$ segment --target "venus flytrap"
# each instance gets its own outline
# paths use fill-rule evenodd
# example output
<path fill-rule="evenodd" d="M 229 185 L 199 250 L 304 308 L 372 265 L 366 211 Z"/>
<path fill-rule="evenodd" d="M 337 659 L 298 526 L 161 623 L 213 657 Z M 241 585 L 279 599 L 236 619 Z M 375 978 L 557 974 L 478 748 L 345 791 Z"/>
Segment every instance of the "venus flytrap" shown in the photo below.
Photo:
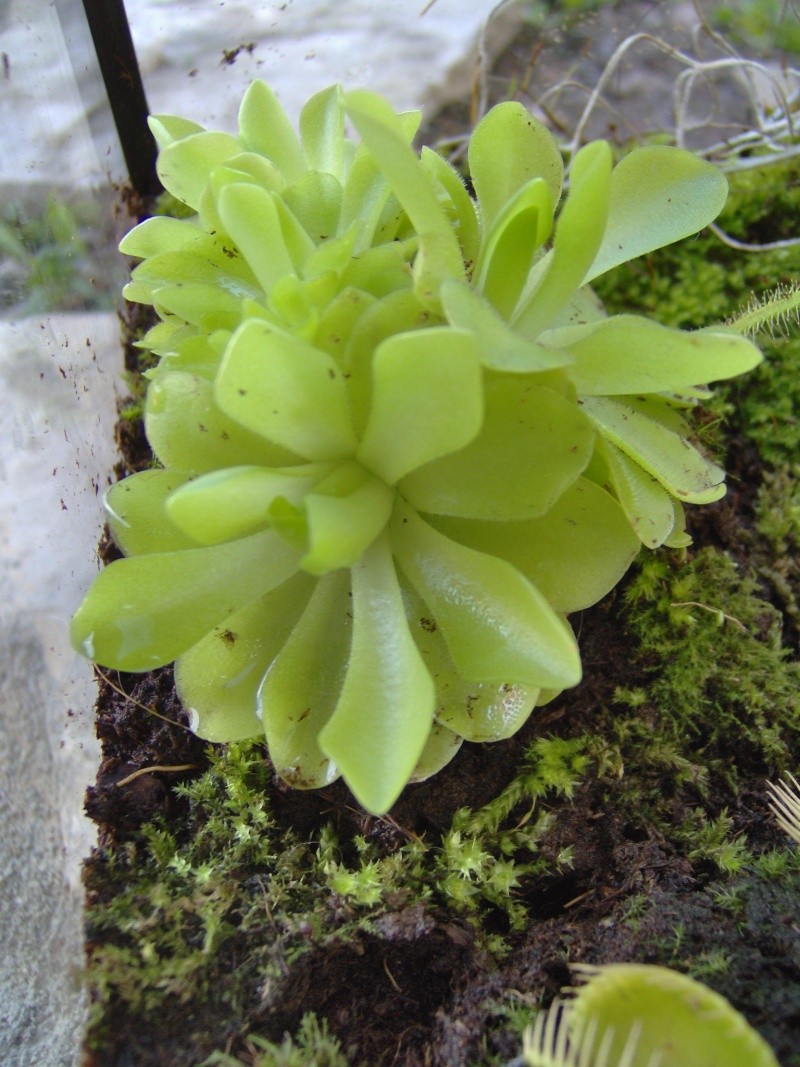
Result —
<path fill-rule="evenodd" d="M 125 295 L 154 306 L 161 319 L 142 343 L 161 359 L 149 375 L 144 427 L 159 467 L 115 485 L 105 499 L 112 534 L 126 556 L 100 574 L 72 623 L 74 645 L 104 665 L 137 672 L 176 660 L 176 685 L 199 735 L 217 742 L 264 734 L 277 773 L 297 787 L 321 787 L 341 774 L 369 811 L 387 811 L 406 782 L 436 773 L 463 740 L 498 740 L 516 731 L 534 707 L 581 679 L 577 644 L 564 616 L 598 601 L 624 574 L 640 544 L 684 543 L 681 501 L 701 502 L 721 495 L 723 474 L 693 447 L 684 415 L 704 382 L 741 373 L 760 359 L 750 341 L 723 328 L 688 334 L 633 316 L 606 317 L 586 283 L 618 263 L 695 231 L 713 218 L 725 197 L 725 179 L 712 167 L 677 149 L 639 149 L 614 168 L 607 144 L 587 144 L 572 160 L 569 193 L 556 219 L 564 168 L 552 137 L 517 104 L 500 104 L 475 128 L 469 158 L 476 203 L 446 161 L 410 147 L 419 117 L 396 114 L 374 94 L 327 89 L 305 105 L 297 137 L 268 87 L 255 82 L 242 101 L 238 136 L 209 132 L 178 118 L 154 118 L 162 182 L 195 213 L 187 219 L 150 219 L 124 238 L 122 250 L 141 259 Z M 347 116 L 362 139 L 357 145 L 344 136 Z"/>
<path fill-rule="evenodd" d="M 574 1000 L 554 1004 L 548 1012 L 541 1013 L 525 1036 L 524 1051 L 517 1067 L 704 1067 L 711 1064 L 724 1064 L 728 1067 L 777 1067 L 777 1060 L 768 1045 L 725 998 L 686 975 L 659 966 L 640 964 L 612 964 L 599 967 L 581 965 L 574 969 L 585 982 L 574 990 Z"/>

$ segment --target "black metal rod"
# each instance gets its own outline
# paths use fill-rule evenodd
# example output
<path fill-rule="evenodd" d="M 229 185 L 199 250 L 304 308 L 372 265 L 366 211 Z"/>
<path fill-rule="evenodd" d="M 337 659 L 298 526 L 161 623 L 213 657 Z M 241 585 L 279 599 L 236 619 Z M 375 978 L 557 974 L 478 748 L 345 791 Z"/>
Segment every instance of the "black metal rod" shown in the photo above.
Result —
<path fill-rule="evenodd" d="M 123 0 L 83 0 L 83 5 L 132 187 L 143 199 L 159 193 L 161 187 L 156 174 L 157 146 L 147 124 L 148 106 Z"/>

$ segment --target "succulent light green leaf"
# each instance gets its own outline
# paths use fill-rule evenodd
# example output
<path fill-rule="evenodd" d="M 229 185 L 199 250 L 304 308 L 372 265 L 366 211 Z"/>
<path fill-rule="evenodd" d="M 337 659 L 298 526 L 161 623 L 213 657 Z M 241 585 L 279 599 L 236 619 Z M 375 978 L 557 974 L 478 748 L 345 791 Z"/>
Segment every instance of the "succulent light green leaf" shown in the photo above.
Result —
<path fill-rule="evenodd" d="M 315 345 L 328 353 L 342 365 L 345 364 L 345 350 L 347 343 L 356 329 L 358 321 L 375 302 L 373 296 L 349 286 L 340 290 L 321 312 L 312 341 Z M 356 420 L 354 413 L 354 425 Z"/>
<path fill-rule="evenodd" d="M 302 109 L 299 123 L 301 136 L 306 160 L 312 169 L 319 172 L 326 172 L 341 180 L 344 176 L 343 171 L 345 155 L 343 94 L 340 85 L 333 85 L 313 95 Z"/>
<path fill-rule="evenodd" d="M 767 1044 L 723 997 L 686 975 L 658 966 L 642 964 L 612 964 L 599 968 L 588 967 L 579 969 L 591 980 L 578 988 L 570 1016 L 570 1031 L 579 1046 L 590 1023 L 596 1027 L 599 1041 L 609 1033 L 608 1063 L 618 1063 L 632 1027 L 636 1025 L 639 1033 L 630 1067 L 646 1067 L 656 1061 L 663 1067 L 706 1067 L 710 1064 L 723 1064 L 727 1067 L 778 1067 L 777 1060 Z"/>
<path fill-rule="evenodd" d="M 136 302 L 151 303 L 157 306 L 161 314 L 168 312 L 207 332 L 219 329 L 234 329 L 241 317 L 243 300 L 260 298 L 262 293 L 255 276 L 242 256 L 235 252 L 226 256 L 222 243 L 201 235 L 178 251 L 161 253 L 146 260 L 133 270 L 133 280 L 124 290 L 126 297 Z"/>
<path fill-rule="evenodd" d="M 552 208 L 546 182 L 537 177 L 521 188 L 499 213 L 484 240 L 475 270 L 476 285 L 500 313 L 507 317 L 511 316 L 527 278 L 536 253 L 549 236 L 552 224 Z"/>
<path fill-rule="evenodd" d="M 688 151 L 668 146 L 649 146 L 632 151 L 615 167 L 611 181 L 608 222 L 602 243 L 584 279 L 585 284 L 616 266 L 695 233 L 710 223 L 721 212 L 727 197 L 727 180 L 720 169 Z"/>
<path fill-rule="evenodd" d="M 543 371 L 567 365 L 573 358 L 566 348 L 560 349 L 550 348 L 525 339 L 511 329 L 490 304 L 473 288 L 462 280 L 451 279 L 444 282 L 440 290 L 442 307 L 450 325 L 470 332 L 479 343 L 481 363 L 485 367 L 499 371 L 522 374 Z"/>
<path fill-rule="evenodd" d="M 315 332 L 318 320 L 318 310 L 311 298 L 312 286 L 299 280 L 294 274 L 288 274 L 275 283 L 270 292 L 269 298 L 270 324 L 305 341 L 311 342 Z M 318 279 L 322 284 L 322 290 L 326 288 L 324 279 Z"/>
<path fill-rule="evenodd" d="M 403 604 L 386 533 L 367 549 L 352 571 L 353 638 L 347 671 L 337 707 L 318 737 L 321 749 L 337 764 L 354 795 L 368 812 L 379 815 L 389 810 L 416 767 L 432 727 L 435 697 L 433 683 L 408 629 Z"/>
<path fill-rule="evenodd" d="M 145 287 L 145 283 L 135 281 L 124 288 L 123 295 L 132 302 L 152 303 L 158 313 L 177 316 L 204 332 L 235 329 L 241 318 L 241 298 L 221 288 L 218 279 L 212 283 L 189 282 Z"/>
<path fill-rule="evenodd" d="M 671 548 L 685 548 L 692 544 L 692 538 L 688 533 L 686 527 L 686 513 L 681 503 L 673 498 L 672 502 L 673 506 L 674 518 L 673 528 L 668 537 L 665 539 L 664 544 Z"/>
<path fill-rule="evenodd" d="M 606 318 L 607 314 L 600 300 L 589 286 L 585 286 L 574 293 L 567 304 L 553 322 L 550 329 L 554 331 L 563 327 L 576 326 L 585 326 L 589 324 Z M 549 331 L 546 336 L 550 336 Z"/>
<path fill-rule="evenodd" d="M 473 682 L 470 686 L 453 667 L 449 686 L 442 675 L 441 687 L 437 677 L 437 723 L 445 726 L 462 739 L 476 743 L 494 742 L 512 737 L 529 718 L 536 704 L 540 691 L 539 687 L 517 683 L 493 683 Z M 426 661 L 430 670 L 434 665 Z"/>
<path fill-rule="evenodd" d="M 327 460 L 351 457 L 355 450 L 356 442 L 350 419 L 346 387 L 338 366 L 326 353 L 290 335 L 273 330 L 268 323 L 251 320 L 242 325 L 231 340 L 220 367 L 215 387 L 215 397 L 221 409 L 231 418 L 253 432 L 308 459 Z"/>
<path fill-rule="evenodd" d="M 619 315 L 582 327 L 571 327 L 547 333 L 545 340 L 559 348 L 565 347 L 574 358 L 566 373 L 581 396 L 630 394 L 636 393 L 679 391 L 704 383 L 732 377 L 751 369 L 761 361 L 760 351 L 745 338 L 723 329 L 701 330 L 692 332 L 669 328 L 639 316 Z"/>
<path fill-rule="evenodd" d="M 203 131 L 175 141 L 163 148 L 159 154 L 157 164 L 158 176 L 165 189 L 177 199 L 195 210 L 199 208 L 202 194 L 208 184 L 212 170 L 217 166 L 226 162 L 241 152 L 241 147 L 238 141 L 229 134 Z"/>
<path fill-rule="evenodd" d="M 581 679 L 580 661 L 573 633 L 535 588 L 509 563 L 458 544 L 433 529 L 399 500 L 391 524 L 392 544 L 400 567 L 428 608 L 445 638 L 453 660 L 464 679 L 502 684 L 508 682 L 556 688 L 575 685 Z"/>
<path fill-rule="evenodd" d="M 412 292 L 407 288 L 390 293 L 377 301 L 369 294 L 362 294 L 369 299 L 369 306 L 355 319 L 351 330 L 346 338 L 341 362 L 346 375 L 354 427 L 358 436 L 363 436 L 371 404 L 374 354 L 379 345 L 386 339 L 396 334 L 414 331 L 429 322 L 429 315 L 421 306 Z"/>
<path fill-rule="evenodd" d="M 353 260 L 356 234 L 354 226 L 349 230 L 337 236 L 324 238 L 320 235 L 320 241 L 306 259 L 303 273 L 305 278 L 314 278 L 320 275 L 335 274 L 339 280 L 337 293 L 330 299 L 337 299 L 346 285 L 342 283 L 342 277 Z M 336 182 L 331 176 L 325 176 L 325 181 Z M 324 201 L 325 194 L 321 192 L 320 196 Z M 326 210 L 323 203 L 320 210 Z M 313 226 L 318 224 L 312 219 Z M 313 174 L 308 176 L 313 179 Z M 302 179 L 297 185 L 302 184 Z"/>
<path fill-rule="evenodd" d="M 238 182 L 222 186 L 217 202 L 220 220 L 235 242 L 234 251 L 243 253 L 264 291 L 270 294 L 270 288 L 284 277 L 302 273 L 306 262 L 315 249 L 314 242 L 288 205 L 285 195 L 278 196 L 257 185 Z"/>
<path fill-rule="evenodd" d="M 437 235 L 440 243 L 442 269 L 457 277 L 463 273 L 463 263 L 458 242 L 444 210 L 437 198 L 434 185 L 405 139 L 396 116 L 385 101 L 371 93 L 363 91 L 354 91 L 345 95 L 346 111 L 383 172 L 384 178 L 404 209 L 417 233 Z"/>
<path fill-rule="evenodd" d="M 446 727 L 461 738 L 474 742 L 492 742 L 512 736 L 530 715 L 539 694 L 539 688 L 519 684 L 470 682 L 463 678 L 454 664 L 442 635 L 424 603 L 414 591 L 405 586 L 403 590 L 412 635 L 435 685 L 437 723 Z"/>
<path fill-rule="evenodd" d="M 593 426 L 577 406 L 548 389 L 538 386 L 533 379 L 514 375 L 489 381 L 484 389 L 485 412 L 481 430 L 466 447 L 443 456 L 410 472 L 399 486 L 405 498 L 420 511 L 478 519 L 507 521 L 532 518 L 545 513 L 582 472 L 591 455 L 595 437 Z"/>
<path fill-rule="evenodd" d="M 241 251 L 263 290 L 268 293 L 273 284 L 284 275 L 295 272 L 295 266 L 286 244 L 274 195 L 257 185 L 237 183 L 225 185 L 220 192 L 217 203 L 218 212 L 226 230 Z"/>
<path fill-rule="evenodd" d="M 265 158 L 253 153 L 240 153 L 225 164 L 215 167 L 211 173 L 210 180 L 201 197 L 198 213 L 199 220 L 204 229 L 210 233 L 225 233 L 225 228 L 219 215 L 217 204 L 222 191 L 228 185 L 250 184 L 269 193 L 282 191 L 285 186 L 284 179 L 277 167 Z"/>
<path fill-rule="evenodd" d="M 298 292 L 302 294 L 303 299 L 313 310 L 317 319 L 321 312 L 325 311 L 340 292 L 340 284 L 335 271 L 331 269 L 307 276 L 301 281 L 290 275 L 280 281 L 277 286 L 296 287 Z"/>
<path fill-rule="evenodd" d="M 682 436 L 650 416 L 633 397 L 620 400 L 603 397 L 588 397 L 582 402 L 583 410 L 609 440 L 655 478 L 671 493 L 683 501 L 694 503 L 708 503 L 720 498 L 725 491 L 723 470 L 708 460 Z"/>
<path fill-rule="evenodd" d="M 197 335 L 197 330 L 189 326 L 177 317 L 167 316 L 148 330 L 143 338 L 135 343 L 135 347 L 145 351 L 150 351 L 158 355 L 164 355 L 176 351 L 182 338 Z"/>
<path fill-rule="evenodd" d="M 328 784 L 338 776 L 336 764 L 320 749 L 319 734 L 330 718 L 338 701 L 347 667 L 352 631 L 349 574 L 344 569 L 324 575 L 316 584 L 312 596 L 290 635 L 267 671 L 258 695 L 258 707 L 265 732 L 271 760 L 278 774 L 295 788 L 317 788 Z"/>
<path fill-rule="evenodd" d="M 210 335 L 204 334 L 190 327 L 186 327 L 183 334 L 177 337 L 170 350 L 163 352 L 161 361 L 156 366 L 145 373 L 148 379 L 152 380 L 169 372 L 176 371 L 186 372 L 213 381 L 222 355 L 230 337 L 230 331 L 216 331 Z"/>
<path fill-rule="evenodd" d="M 303 508 L 292 503 L 284 497 L 277 497 L 269 506 L 269 520 L 271 525 L 287 542 L 305 554 L 308 548 L 309 534 L 307 517 Z"/>
<path fill-rule="evenodd" d="M 419 246 L 419 241 L 415 238 L 408 241 L 392 242 L 369 249 L 357 255 L 342 272 L 340 280 L 342 285 L 359 289 L 379 298 L 398 292 L 405 297 L 413 300 L 419 313 L 424 311 L 416 297 L 409 290 L 409 284 L 412 279 L 412 269 L 410 264 Z M 402 328 L 398 322 L 395 332 L 401 332 Z M 431 317 L 425 312 L 426 319 Z"/>
<path fill-rule="evenodd" d="M 417 642 L 436 686 L 436 721 L 470 742 L 495 742 L 512 736 L 529 719 L 539 695 L 540 687 L 508 682 L 467 682 L 455 667 L 442 635 L 429 632 L 424 639 Z"/>
<path fill-rule="evenodd" d="M 488 231 L 505 206 L 521 188 L 534 178 L 542 178 L 548 187 L 550 204 L 556 204 L 560 197 L 563 174 L 563 163 L 560 152 L 551 134 L 520 103 L 509 101 L 492 108 L 477 125 L 470 140 L 468 156 L 470 176 L 479 202 L 484 233 Z"/>
<path fill-rule="evenodd" d="M 590 607 L 608 593 L 624 575 L 638 553 L 640 545 L 620 504 L 604 489 L 582 476 L 561 495 L 550 510 L 539 518 L 523 522 L 487 522 L 437 517 L 430 522 L 449 537 L 478 551 L 504 559 L 515 567 L 542 593 L 557 612 L 567 614 Z"/>
<path fill-rule="evenodd" d="M 476 343 L 469 333 L 445 327 L 436 327 L 390 337 L 380 344 L 374 355 L 372 405 L 357 456 L 360 462 L 392 486 L 408 472 L 432 459 L 462 447 L 475 437 L 480 428 L 482 415 L 481 376 Z"/>
<path fill-rule="evenodd" d="M 655 548 L 666 542 L 672 533 L 675 522 L 675 512 L 673 499 L 661 483 L 609 441 L 601 438 L 598 447 L 606 463 L 610 483 L 638 538 L 648 547 Z"/>
<path fill-rule="evenodd" d="M 440 233 L 419 234 L 418 243 L 419 249 L 413 264 L 414 294 L 422 306 L 431 313 L 438 315 L 441 310 L 440 291 L 443 280 L 453 276 L 449 261 L 451 254 L 450 242 Z"/>
<path fill-rule="evenodd" d="M 353 330 L 347 341 L 343 365 L 352 378 L 372 377 L 372 360 L 375 350 L 386 340 L 396 335 L 415 332 L 430 322 L 430 316 L 421 306 L 407 286 L 406 288 L 388 294 L 382 299 L 375 300 L 371 294 L 359 293 L 359 300 L 364 295 L 368 296 L 369 304 L 364 313 L 355 320 Z M 368 262 L 372 256 L 371 252 L 364 257 Z"/>
<path fill-rule="evenodd" d="M 454 167 L 436 152 L 424 146 L 420 157 L 423 168 L 437 180 L 447 195 L 452 206 L 452 219 L 468 272 L 477 258 L 480 245 L 480 228 L 475 203 L 469 195 L 461 177 Z"/>
<path fill-rule="evenodd" d="M 117 547 L 126 555 L 137 555 L 154 552 L 169 552 L 197 546 L 197 542 L 175 526 L 166 515 L 165 504 L 170 494 L 187 482 L 189 475 L 179 471 L 158 469 L 139 472 L 118 482 L 107 491 L 103 501 L 111 533 Z"/>
<path fill-rule="evenodd" d="M 185 484 L 171 495 L 166 505 L 166 512 L 174 525 L 200 544 L 211 545 L 248 535 L 268 525 L 269 507 L 276 498 L 282 497 L 297 505 L 315 484 L 331 472 L 332 464 L 303 464 L 287 468 L 270 468 L 254 466 L 235 466 L 210 472 Z"/>
<path fill-rule="evenodd" d="M 274 92 L 262 81 L 256 80 L 249 87 L 244 96 L 238 115 L 239 141 L 246 150 L 257 153 L 267 158 L 277 166 L 287 183 L 296 180 L 307 168 L 300 142 Z"/>
<path fill-rule="evenodd" d="M 333 238 L 337 234 L 342 207 L 343 191 L 341 184 L 332 174 L 310 171 L 284 190 L 283 200 L 296 219 L 300 222 L 314 244 Z M 313 249 L 305 257 L 304 269 L 307 273 L 307 263 Z"/>
<path fill-rule="evenodd" d="M 351 461 L 342 465 L 319 483 L 303 500 L 308 532 L 309 548 L 300 565 L 309 573 L 319 575 L 336 568 L 353 566 L 386 525 L 393 507 L 394 493 L 357 463 Z"/>
<path fill-rule="evenodd" d="M 145 220 L 128 232 L 119 244 L 119 251 L 126 255 L 141 258 L 151 257 L 163 252 L 178 250 L 195 239 L 201 231 L 189 220 L 180 220 L 166 216 L 156 216 Z"/>
<path fill-rule="evenodd" d="M 689 439 L 693 433 L 693 429 L 686 416 L 691 413 L 693 401 L 673 394 L 638 394 L 611 400 L 612 403 L 623 402 L 673 432 Z M 591 404 L 595 398 L 586 398 Z M 686 392 L 693 393 L 694 389 Z"/>
<path fill-rule="evenodd" d="M 461 747 L 463 739 L 447 727 L 434 722 L 422 752 L 409 779 L 410 783 L 424 781 L 436 774 L 453 759 Z"/>
<path fill-rule="evenodd" d="M 203 126 L 191 120 L 181 117 L 166 115 L 152 115 L 148 117 L 148 125 L 160 150 L 173 142 L 197 133 L 205 132 Z"/>
<path fill-rule="evenodd" d="M 278 197 L 275 202 L 285 243 L 291 257 L 296 274 L 303 273 L 306 261 L 315 249 L 315 244 L 301 223 L 296 217 L 289 206 L 285 197 Z"/>
<path fill-rule="evenodd" d="M 344 184 L 341 215 L 339 225 L 339 232 L 345 232 L 353 226 L 357 228 L 356 251 L 362 251 L 372 246 L 380 217 L 391 193 L 390 188 L 379 165 L 363 143 L 358 148 Z"/>
<path fill-rule="evenodd" d="M 183 372 L 170 372 L 160 376 L 149 385 L 145 405 L 145 429 L 151 447 L 160 461 L 167 467 L 196 474 L 231 466 L 255 464 L 270 467 L 280 467 L 296 461 L 297 457 L 289 451 L 248 430 L 226 415 L 214 401 L 214 385 L 203 377 Z"/>
<path fill-rule="evenodd" d="M 570 175 L 570 189 L 556 226 L 553 248 L 536 272 L 537 280 L 532 292 L 524 294 L 512 321 L 514 328 L 530 339 L 534 339 L 553 322 L 569 302 L 582 283 L 587 270 L 595 258 L 604 234 L 608 212 L 613 155 L 607 142 L 595 141 L 583 147 L 575 156 Z"/>
<path fill-rule="evenodd" d="M 257 713 L 257 697 L 264 675 L 283 647 L 312 593 L 314 582 L 307 576 L 299 572 L 276 588 L 230 616 L 177 659 L 175 665 L 175 683 L 179 698 L 188 712 L 193 731 L 208 741 L 227 743 L 261 735 L 264 729 Z"/>
<path fill-rule="evenodd" d="M 380 247 L 392 241 L 403 241 L 411 238 L 416 240 L 416 234 L 400 202 L 394 193 L 390 193 L 377 220 L 372 243 L 374 247 Z M 437 188 L 437 200 L 440 195 Z"/>
<path fill-rule="evenodd" d="M 273 531 L 266 531 L 245 539 L 223 545 L 132 557 L 114 562 L 97 576 L 88 595 L 72 619 L 71 638 L 74 647 L 100 664 L 123 671 L 142 672 L 170 662 L 239 609 L 283 582 L 297 570 L 298 554 Z"/>
<path fill-rule="evenodd" d="M 236 168 L 232 164 L 216 166 L 212 172 L 209 183 L 203 192 L 197 217 L 204 230 L 209 233 L 224 234 L 225 228 L 219 215 L 217 204 L 222 191 L 229 185 L 249 184 L 268 192 L 278 191 L 283 189 L 283 180 L 275 167 L 276 181 L 262 181 L 255 178 L 252 174 Z M 267 160 L 261 159 L 265 167 L 271 166 Z"/>
<path fill-rule="evenodd" d="M 159 283 L 170 283 L 178 285 L 188 283 L 202 283 L 218 287 L 238 297 L 252 297 L 261 296 L 256 277 L 236 248 L 232 248 L 222 239 L 205 234 L 187 224 L 187 232 L 194 232 L 193 238 L 177 250 L 163 252 L 149 257 L 134 269 L 132 276 L 136 281 L 149 281 L 155 286 Z"/>
<path fill-rule="evenodd" d="M 211 183 L 217 193 L 227 181 L 238 182 L 250 182 L 261 186 L 270 192 L 279 192 L 286 187 L 285 179 L 278 167 L 271 161 L 256 152 L 244 151 L 213 170 Z"/>

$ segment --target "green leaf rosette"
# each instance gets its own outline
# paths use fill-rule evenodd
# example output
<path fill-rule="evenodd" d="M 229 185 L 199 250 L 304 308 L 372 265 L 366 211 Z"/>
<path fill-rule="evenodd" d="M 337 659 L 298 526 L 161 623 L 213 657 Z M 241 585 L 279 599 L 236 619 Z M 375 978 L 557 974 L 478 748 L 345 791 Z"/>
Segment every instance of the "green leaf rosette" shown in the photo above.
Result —
<path fill-rule="evenodd" d="M 153 217 L 130 232 L 120 248 L 140 260 L 125 291 L 129 299 L 153 305 L 160 318 L 141 343 L 159 359 L 149 376 L 144 426 L 158 466 L 117 483 L 105 498 L 111 532 L 126 557 L 101 572 L 72 622 L 75 647 L 105 667 L 142 672 L 175 660 L 177 688 L 199 736 L 222 743 L 264 733 L 276 772 L 295 787 L 318 788 L 342 775 L 363 807 L 385 813 L 406 783 L 435 774 L 462 743 L 508 738 L 541 702 L 581 679 L 579 653 L 565 616 L 600 600 L 624 574 L 641 545 L 684 544 L 681 502 L 701 503 L 721 495 L 723 473 L 692 445 L 685 411 L 706 382 L 746 371 L 761 357 L 747 340 L 723 329 L 684 333 L 635 316 L 606 317 L 587 285 L 592 278 L 627 258 L 691 233 L 712 219 L 725 200 L 724 178 L 682 150 L 642 148 L 612 168 L 609 147 L 590 143 L 572 161 L 568 196 L 554 221 L 563 178 L 562 159 L 549 133 L 517 104 L 500 104 L 475 128 L 469 160 L 476 201 L 443 158 L 410 148 L 419 116 L 397 115 L 378 96 L 328 89 L 308 101 L 296 135 L 270 89 L 257 81 L 244 96 L 236 138 L 172 117 L 153 118 L 162 183 L 193 212 L 187 219 Z M 347 117 L 362 139 L 356 144 L 344 135 Z"/>

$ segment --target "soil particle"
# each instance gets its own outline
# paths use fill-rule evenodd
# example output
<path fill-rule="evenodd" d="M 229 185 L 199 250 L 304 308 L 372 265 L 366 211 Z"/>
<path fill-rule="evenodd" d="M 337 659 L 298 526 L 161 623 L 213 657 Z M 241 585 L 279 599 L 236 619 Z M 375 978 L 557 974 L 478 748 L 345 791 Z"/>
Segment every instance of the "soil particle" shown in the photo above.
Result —
<path fill-rule="evenodd" d="M 98 672 L 99 687 L 97 733 L 102 743 L 103 757 L 96 784 L 87 790 L 86 813 L 100 825 L 104 834 L 122 840 L 142 823 L 160 816 L 179 816 L 182 806 L 172 787 L 188 774 L 196 773 L 207 766 L 206 745 L 188 729 L 188 720 L 175 692 L 171 667 L 143 675 L 126 675 L 115 672 L 113 676 Z M 188 767 L 193 770 L 161 773 L 156 771 L 131 777 L 144 768 Z"/>
<path fill-rule="evenodd" d="M 356 1062 L 424 1067 L 431 1064 L 429 1034 L 438 1014 L 449 1007 L 452 996 L 451 985 L 455 975 L 461 974 L 473 953 L 473 938 L 469 929 L 454 922 L 439 923 L 420 905 L 399 913 L 388 913 L 376 924 L 374 933 L 362 934 L 346 943 L 336 943 L 303 957 L 280 994 L 279 1004 L 268 1003 L 258 1014 L 257 1022 L 270 1033 L 295 1032 L 303 1013 L 313 1011 L 327 1019 L 330 1030 L 339 1037 L 344 1047 L 350 1047 Z"/>

